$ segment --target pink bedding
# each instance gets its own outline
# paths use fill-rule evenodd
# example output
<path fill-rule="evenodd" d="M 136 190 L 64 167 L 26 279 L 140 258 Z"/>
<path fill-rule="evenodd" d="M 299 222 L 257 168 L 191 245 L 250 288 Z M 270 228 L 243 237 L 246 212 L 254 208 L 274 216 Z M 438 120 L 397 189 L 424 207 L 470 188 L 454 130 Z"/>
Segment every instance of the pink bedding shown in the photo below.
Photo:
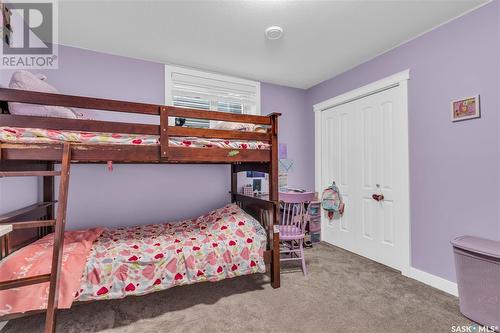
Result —
<path fill-rule="evenodd" d="M 6 127 L 0 127 L 0 142 L 15 143 L 55 143 L 68 142 L 90 144 L 111 144 L 134 145 L 159 145 L 159 136 L 155 135 L 139 135 L 129 134 L 107 133 L 53 130 L 30 128 Z M 169 137 L 169 146 L 182 147 L 207 148 L 255 149 L 270 149 L 270 144 L 259 141 L 230 140 L 224 139 L 212 139 L 193 137 Z"/>
<path fill-rule="evenodd" d="M 85 263 L 95 240 L 103 231 L 102 227 L 81 231 L 69 231 L 65 232 L 59 298 L 59 308 L 65 308 L 70 307 L 78 290 Z M 53 233 L 15 252 L 0 262 L 0 281 L 10 280 L 50 273 L 53 248 Z M 45 283 L 33 285 L 12 289 L 0 291 L 0 316 L 12 313 L 19 313 L 47 308 L 49 283 Z"/>
<path fill-rule="evenodd" d="M 129 295 L 141 295 L 175 286 L 205 281 L 215 281 L 258 272 L 265 272 L 264 253 L 266 246 L 266 232 L 260 224 L 236 205 L 231 204 L 195 219 L 180 222 L 111 229 L 92 229 L 84 231 L 66 231 L 59 303 L 59 308 L 69 308 L 75 299 L 80 301 L 123 298 Z M 53 239 L 50 235 L 12 254 L 0 263 L 0 281 L 49 273 Z M 47 308 L 48 283 L 0 291 L 0 316 L 7 314 Z"/>
<path fill-rule="evenodd" d="M 254 219 L 236 205 L 232 204 L 195 219 L 174 223 L 139 226 L 131 228 L 106 229 L 95 243 L 86 265 L 77 299 L 84 301 L 91 300 L 123 298 L 129 295 L 141 295 L 176 286 L 205 281 L 215 281 L 258 272 L 265 272 L 265 265 L 263 255 L 266 245 L 266 235 L 262 226 Z"/>

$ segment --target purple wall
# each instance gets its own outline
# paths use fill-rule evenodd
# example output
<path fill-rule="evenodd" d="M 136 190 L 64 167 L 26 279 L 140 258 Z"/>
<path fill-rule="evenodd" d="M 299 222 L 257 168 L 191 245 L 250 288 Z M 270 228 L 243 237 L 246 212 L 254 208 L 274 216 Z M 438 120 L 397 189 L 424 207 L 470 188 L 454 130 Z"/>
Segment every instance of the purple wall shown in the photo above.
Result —
<path fill-rule="evenodd" d="M 287 145 L 288 159 L 294 160 L 294 167 L 288 174 L 288 187 L 301 188 L 310 190 L 314 190 L 314 167 L 313 163 L 314 153 L 314 148 L 313 144 L 314 136 L 314 124 L 309 121 L 308 108 L 306 94 L 305 90 L 266 83 L 261 83 L 261 106 L 262 114 L 268 114 L 274 112 L 283 113 L 279 120 L 279 142 Z M 245 173 L 240 173 L 238 179 L 239 187 L 252 183 L 252 179 L 246 178 Z M 267 183 L 265 180 L 263 186 L 263 191 L 267 191 Z"/>
<path fill-rule="evenodd" d="M 310 121 L 310 115 L 307 111 L 308 109 L 306 95 L 306 91 L 299 89 L 291 88 L 264 83 L 261 86 L 262 109 L 264 114 L 275 112 L 281 112 L 282 116 L 279 121 L 279 142 L 287 144 L 288 158 L 294 160 L 294 168 L 288 175 L 288 186 L 293 187 L 298 187 L 313 190 L 314 186 L 314 123 Z"/>
<path fill-rule="evenodd" d="M 99 225 L 113 226 L 141 224 L 195 217 L 207 211 L 221 206 L 229 202 L 230 172 L 229 166 L 211 165 L 200 166 L 192 165 L 116 165 L 112 173 L 108 172 L 105 165 L 74 165 L 70 186 L 70 198 L 68 210 L 68 228 L 81 228 Z M 164 103 L 164 65 L 157 63 L 110 55 L 69 47 L 60 46 L 59 55 L 59 70 L 43 71 L 51 83 L 63 93 L 162 104 Z M 282 135 L 290 145 L 291 157 L 311 156 L 312 152 L 298 136 L 287 136 L 287 133 L 300 131 L 300 120 L 305 118 L 305 92 L 301 90 L 264 84 L 262 88 L 262 114 L 281 112 L 291 119 L 283 121 L 280 127 Z M 31 180 L 21 186 L 19 182 L 14 183 L 0 180 L 0 211 L 7 211 L 26 205 L 27 201 L 33 201 L 33 193 L 36 183 Z M 313 175 L 305 172 L 306 164 L 300 161 L 296 170 L 290 177 L 295 186 L 304 186 L 312 188 Z M 98 119 L 125 121 L 144 120 L 147 116 L 101 112 L 90 112 L 90 115 Z M 0 84 L 7 85 L 12 72 L 1 71 Z"/>
<path fill-rule="evenodd" d="M 411 206 L 411 239 L 412 265 L 419 269 L 449 280 L 455 280 L 455 276 L 452 253 L 449 241 L 458 235 L 469 234 L 500 240 L 499 204 L 500 200 L 499 188 L 500 92 L 499 73 L 500 7 L 498 2 L 494 2 L 477 10 L 334 78 L 324 82 L 308 90 L 309 110 L 317 103 L 406 69 L 410 68 L 409 96 L 410 184 Z M 450 122 L 450 102 L 455 99 L 476 94 L 481 94 L 482 119 L 454 123 Z M 308 120 L 313 121 L 312 111 Z"/>

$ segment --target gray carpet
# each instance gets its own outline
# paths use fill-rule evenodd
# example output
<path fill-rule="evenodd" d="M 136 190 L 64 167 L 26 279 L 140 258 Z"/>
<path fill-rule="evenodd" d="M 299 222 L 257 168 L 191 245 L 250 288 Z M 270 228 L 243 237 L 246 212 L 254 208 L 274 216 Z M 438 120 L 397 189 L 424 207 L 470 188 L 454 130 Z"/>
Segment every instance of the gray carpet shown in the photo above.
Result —
<path fill-rule="evenodd" d="M 458 312 L 458 300 L 454 297 L 413 280 L 404 277 L 389 268 L 335 247 L 321 244 L 306 252 L 309 273 L 308 277 L 304 278 L 297 263 L 289 262 L 283 265 L 282 288 L 274 290 L 270 287 L 267 276 L 257 275 L 236 278 L 214 283 L 208 283 L 179 287 L 140 297 L 130 297 L 123 300 L 105 301 L 76 305 L 70 310 L 61 311 L 58 318 L 58 332 L 186 332 L 219 332 L 223 331 L 238 332 L 390 332 L 450 332 L 452 325 L 470 325 L 469 321 Z M 44 316 L 38 315 L 8 322 L 1 332 L 43 332 Z"/>

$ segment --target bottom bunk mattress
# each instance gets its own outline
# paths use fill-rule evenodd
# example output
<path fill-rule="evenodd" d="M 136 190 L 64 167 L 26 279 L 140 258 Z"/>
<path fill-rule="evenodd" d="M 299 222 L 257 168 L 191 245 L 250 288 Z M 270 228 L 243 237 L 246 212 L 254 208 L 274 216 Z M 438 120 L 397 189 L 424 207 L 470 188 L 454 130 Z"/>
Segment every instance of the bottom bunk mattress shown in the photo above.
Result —
<path fill-rule="evenodd" d="M 93 231 L 68 231 L 65 236 L 65 241 L 59 298 L 59 308 L 69 308 L 74 300 L 84 301 L 121 298 L 131 295 L 141 295 L 169 288 L 174 286 L 206 281 L 216 281 L 237 276 L 265 272 L 264 252 L 266 248 L 266 232 L 259 222 L 235 205 L 231 204 L 211 212 L 196 219 L 169 223 L 110 229 L 90 229 Z M 14 253 L 0 262 L 0 281 L 22 278 L 50 272 L 50 261 L 52 252 L 53 234 L 48 236 Z M 0 320 L 3 315 L 47 308 L 48 283 L 0 291 Z"/>
<path fill-rule="evenodd" d="M 0 142 L 11 143 L 58 143 L 67 142 L 83 144 L 105 144 L 136 145 L 140 146 L 149 145 L 159 145 L 159 135 L 146 135 L 130 134 L 108 133 L 40 129 L 34 128 L 4 127 L 0 127 Z M 259 141 L 232 140 L 211 138 L 189 137 L 169 137 L 169 146 L 176 147 L 209 148 L 251 149 L 270 149 L 270 144 Z"/>
<path fill-rule="evenodd" d="M 148 225 L 129 228 L 106 229 L 94 244 L 86 264 L 77 298 L 82 301 L 102 299 L 111 299 L 122 298 L 129 295 L 141 295 L 175 286 L 206 281 L 216 281 L 237 276 L 266 271 L 263 255 L 266 248 L 266 232 L 257 221 L 233 204 L 214 211 L 197 219 L 175 223 Z"/>

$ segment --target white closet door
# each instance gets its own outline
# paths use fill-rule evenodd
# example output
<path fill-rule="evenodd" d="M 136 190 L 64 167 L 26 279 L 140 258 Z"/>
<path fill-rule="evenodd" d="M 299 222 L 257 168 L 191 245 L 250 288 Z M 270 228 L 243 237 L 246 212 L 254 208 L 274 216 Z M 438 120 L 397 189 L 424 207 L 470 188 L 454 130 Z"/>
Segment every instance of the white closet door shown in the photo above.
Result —
<path fill-rule="evenodd" d="M 343 219 L 330 221 L 324 216 L 323 240 L 397 269 L 400 269 L 404 259 L 401 249 L 405 244 L 402 238 L 403 226 L 398 220 L 403 212 L 398 201 L 401 189 L 401 168 L 398 164 L 403 152 L 397 143 L 399 132 L 394 124 L 400 124 L 403 119 L 401 109 L 401 94 L 399 86 L 366 97 L 322 111 L 323 132 L 322 186 L 326 187 L 333 179 L 339 184 L 342 195 L 346 198 L 346 211 Z M 383 200 L 377 201 L 372 195 L 383 195 Z"/>
<path fill-rule="evenodd" d="M 323 189 L 331 185 L 332 181 L 335 181 L 341 192 L 345 203 L 350 208 L 353 204 L 352 200 L 355 193 L 355 178 L 360 170 L 356 170 L 355 155 L 355 148 L 356 114 L 352 110 L 352 104 L 344 104 L 332 109 L 322 112 L 322 147 L 324 147 L 322 161 L 322 187 Z M 322 227 L 323 239 L 331 243 L 349 250 L 353 250 L 356 238 L 356 227 L 355 222 L 358 217 L 356 209 L 348 209 L 339 220 L 326 220 Z"/>

